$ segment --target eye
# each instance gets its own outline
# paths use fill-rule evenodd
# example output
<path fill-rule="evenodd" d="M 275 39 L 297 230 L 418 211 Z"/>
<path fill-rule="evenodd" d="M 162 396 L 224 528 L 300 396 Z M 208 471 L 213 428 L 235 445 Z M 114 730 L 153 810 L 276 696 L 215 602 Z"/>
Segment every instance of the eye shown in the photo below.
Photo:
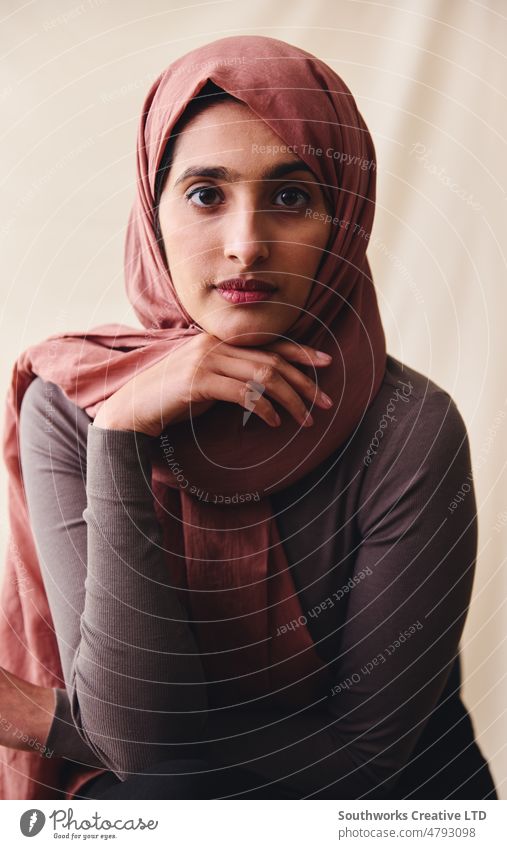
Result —
<path fill-rule="evenodd" d="M 201 208 L 216 205 L 208 202 L 209 198 L 219 194 L 216 188 L 208 186 L 209 187 L 198 187 L 185 194 L 186 201 Z M 193 199 L 195 195 L 197 197 L 203 202 L 201 203 L 195 203 Z"/>
<path fill-rule="evenodd" d="M 308 205 L 310 198 L 309 194 L 295 187 L 285 187 L 277 193 L 277 196 L 283 197 L 283 205 L 289 207 Z M 302 199 L 302 203 L 297 204 L 297 195 Z"/>
<path fill-rule="evenodd" d="M 185 200 L 189 203 L 200 208 L 213 207 L 222 202 L 221 196 L 216 187 L 210 186 L 194 188 L 185 194 Z M 275 197 L 282 197 L 282 206 L 287 208 L 302 207 L 308 204 L 310 200 L 310 195 L 306 192 L 296 187 L 285 187 L 276 193 Z"/>

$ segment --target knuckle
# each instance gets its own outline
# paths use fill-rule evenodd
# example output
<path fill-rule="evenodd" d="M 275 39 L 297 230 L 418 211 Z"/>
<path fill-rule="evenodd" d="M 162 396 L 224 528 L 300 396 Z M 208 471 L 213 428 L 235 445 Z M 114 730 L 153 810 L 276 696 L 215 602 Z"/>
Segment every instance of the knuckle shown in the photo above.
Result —
<path fill-rule="evenodd" d="M 207 351 L 211 349 L 215 346 L 217 341 L 215 337 L 209 334 L 205 333 L 201 333 L 194 337 L 194 343 L 199 350 Z"/>
<path fill-rule="evenodd" d="M 277 373 L 275 366 L 270 363 L 266 363 L 260 367 L 257 374 L 258 374 L 255 379 L 259 382 L 264 384 L 268 384 L 272 382 L 275 377 Z"/>
<path fill-rule="evenodd" d="M 251 406 L 251 398 L 250 400 L 251 392 L 251 388 L 244 382 L 239 389 L 239 398 L 240 402 L 243 407 L 247 407 Z"/>
<path fill-rule="evenodd" d="M 305 381 L 305 386 L 309 393 L 313 394 L 317 394 L 318 390 L 318 386 L 315 383 L 311 378 L 307 378 Z"/>
<path fill-rule="evenodd" d="M 276 369 L 279 369 L 282 365 L 283 361 L 283 357 L 281 357 L 279 353 L 273 352 L 270 357 L 272 366 Z"/>

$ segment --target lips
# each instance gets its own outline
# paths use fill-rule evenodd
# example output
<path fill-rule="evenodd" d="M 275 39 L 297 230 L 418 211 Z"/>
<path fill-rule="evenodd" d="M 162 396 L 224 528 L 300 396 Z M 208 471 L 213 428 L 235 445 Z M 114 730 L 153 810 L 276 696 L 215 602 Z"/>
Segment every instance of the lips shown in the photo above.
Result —
<path fill-rule="evenodd" d="M 276 286 L 270 282 L 254 278 L 232 278 L 219 282 L 215 287 L 221 290 L 227 290 L 247 292 L 253 292 L 257 291 L 266 292 L 272 292 L 276 291 Z"/>
<path fill-rule="evenodd" d="M 215 287 L 220 295 L 231 304 L 246 304 L 259 302 L 269 300 L 277 289 L 275 285 L 267 281 L 256 278 L 233 278 L 219 282 Z"/>

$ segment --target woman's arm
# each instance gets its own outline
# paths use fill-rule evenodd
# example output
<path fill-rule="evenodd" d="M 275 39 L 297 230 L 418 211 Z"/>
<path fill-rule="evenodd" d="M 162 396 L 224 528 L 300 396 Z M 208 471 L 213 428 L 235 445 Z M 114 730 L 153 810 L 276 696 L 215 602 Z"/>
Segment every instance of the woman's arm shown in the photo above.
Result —
<path fill-rule="evenodd" d="M 42 687 L 20 678 L 1 667 L 0 672 L 0 745 L 19 750 L 32 752 L 38 751 L 48 755 L 45 745 L 55 708 L 56 694 L 52 688 Z"/>
<path fill-rule="evenodd" d="M 440 697 L 457 654 L 472 591 L 477 544 L 477 521 L 468 438 L 464 422 L 453 400 L 445 392 L 434 393 L 397 413 L 399 422 L 395 430 L 385 434 L 382 447 L 364 476 L 357 518 L 362 541 L 355 561 L 355 573 L 368 574 L 349 593 L 346 622 L 336 636 L 339 673 L 329 698 L 318 708 L 288 716 L 276 711 L 254 711 L 239 713 L 209 712 L 207 734 L 213 740 L 213 756 L 224 763 L 242 765 L 258 773 L 260 786 L 280 780 L 305 796 L 316 798 L 388 798 Z M 455 501 L 458 491 L 466 491 L 466 497 Z"/>
<path fill-rule="evenodd" d="M 31 523 L 59 647 L 72 718 L 80 737 L 102 765 L 114 771 L 121 779 L 162 759 L 182 756 L 181 741 L 198 741 L 207 713 L 206 685 L 199 653 L 184 610 L 171 584 L 164 557 L 161 530 L 154 511 L 148 443 L 150 438 L 144 434 L 95 428 L 87 414 L 71 403 L 55 385 L 36 378 L 29 387 L 21 405 L 20 448 L 24 484 Z M 51 402 L 51 417 L 48 417 L 48 398 Z"/>

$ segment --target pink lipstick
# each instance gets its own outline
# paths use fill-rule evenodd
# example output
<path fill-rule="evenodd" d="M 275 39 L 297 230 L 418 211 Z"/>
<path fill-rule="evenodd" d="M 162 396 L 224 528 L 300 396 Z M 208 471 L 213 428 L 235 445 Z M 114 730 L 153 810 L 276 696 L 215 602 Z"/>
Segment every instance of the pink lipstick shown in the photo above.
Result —
<path fill-rule="evenodd" d="M 269 300 L 277 289 L 275 285 L 267 281 L 254 278 L 233 278 L 219 282 L 215 287 L 222 296 L 231 303 L 249 303 Z"/>

